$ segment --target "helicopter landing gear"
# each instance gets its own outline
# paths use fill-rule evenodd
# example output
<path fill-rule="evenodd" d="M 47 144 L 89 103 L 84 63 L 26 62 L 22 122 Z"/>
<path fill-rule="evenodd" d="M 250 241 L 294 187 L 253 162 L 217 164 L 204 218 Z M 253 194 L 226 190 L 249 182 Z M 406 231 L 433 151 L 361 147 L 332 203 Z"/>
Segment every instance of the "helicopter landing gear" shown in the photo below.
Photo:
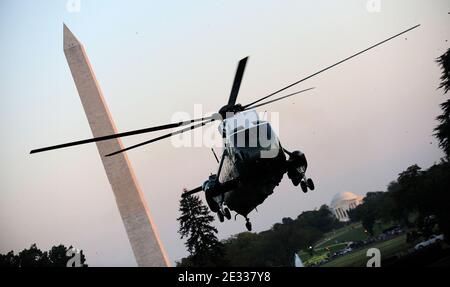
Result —
<path fill-rule="evenodd" d="M 230 220 L 231 219 L 231 215 L 230 211 L 226 206 L 223 211 L 224 215 L 227 220 Z"/>
<path fill-rule="evenodd" d="M 315 187 L 313 182 L 311 178 L 308 178 L 306 181 L 307 186 L 310 190 L 314 190 Z"/>
<path fill-rule="evenodd" d="M 220 207 L 218 203 L 215 201 L 213 197 L 210 193 L 211 192 L 205 192 L 205 196 L 208 206 L 212 212 L 216 212 L 220 211 Z"/>
<path fill-rule="evenodd" d="M 223 208 L 223 206 L 219 206 L 221 207 L 216 212 L 218 216 L 220 222 L 224 222 L 224 219 L 230 220 L 231 218 L 231 213 L 228 207 Z"/>
<path fill-rule="evenodd" d="M 302 191 L 305 193 L 309 190 L 314 190 L 315 187 L 313 182 L 311 178 L 307 178 L 306 180 L 304 179 L 302 179 L 300 183 Z"/>
<path fill-rule="evenodd" d="M 218 210 L 217 213 L 218 217 L 220 222 L 224 222 L 224 215 L 221 210 Z"/>
<path fill-rule="evenodd" d="M 252 231 L 252 225 L 249 219 L 250 218 L 246 218 L 246 224 L 245 225 L 247 229 L 249 232 Z"/>
<path fill-rule="evenodd" d="M 292 182 L 294 186 L 298 186 L 300 184 L 302 190 L 305 194 L 308 190 L 314 190 L 315 187 L 312 179 L 306 177 L 307 163 L 305 155 L 301 151 L 288 152 L 287 150 L 283 149 L 285 153 L 289 154 L 289 158 L 287 161 L 288 166 L 287 173 L 289 178 Z"/>
<path fill-rule="evenodd" d="M 307 184 L 306 183 L 303 179 L 300 183 L 301 188 L 304 193 L 306 193 L 308 190 Z"/>

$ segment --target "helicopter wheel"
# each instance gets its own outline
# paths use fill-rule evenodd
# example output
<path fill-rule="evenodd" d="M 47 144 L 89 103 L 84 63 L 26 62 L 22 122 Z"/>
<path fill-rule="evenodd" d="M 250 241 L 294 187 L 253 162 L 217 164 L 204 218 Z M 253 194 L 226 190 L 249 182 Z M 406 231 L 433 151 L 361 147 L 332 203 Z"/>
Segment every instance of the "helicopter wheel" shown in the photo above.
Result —
<path fill-rule="evenodd" d="M 231 215 L 230 211 L 227 207 L 225 208 L 224 209 L 224 215 L 227 220 L 230 220 L 231 219 Z"/>
<path fill-rule="evenodd" d="M 220 206 L 219 205 L 208 192 L 205 192 L 205 196 L 208 206 L 212 212 L 218 212 L 220 210 Z"/>
<path fill-rule="evenodd" d="M 217 214 L 220 222 L 224 222 L 224 215 L 220 210 L 216 212 L 218 213 Z"/>
<path fill-rule="evenodd" d="M 313 182 L 311 178 L 308 178 L 306 182 L 307 186 L 310 190 L 314 190 L 315 187 Z"/>
<path fill-rule="evenodd" d="M 245 227 L 246 225 L 246 227 L 249 232 L 252 231 L 252 225 L 248 218 L 246 218 L 246 222 L 247 220 Z"/>
<path fill-rule="evenodd" d="M 306 182 L 302 180 L 300 183 L 301 188 L 304 193 L 306 193 L 308 191 L 308 187 Z"/>

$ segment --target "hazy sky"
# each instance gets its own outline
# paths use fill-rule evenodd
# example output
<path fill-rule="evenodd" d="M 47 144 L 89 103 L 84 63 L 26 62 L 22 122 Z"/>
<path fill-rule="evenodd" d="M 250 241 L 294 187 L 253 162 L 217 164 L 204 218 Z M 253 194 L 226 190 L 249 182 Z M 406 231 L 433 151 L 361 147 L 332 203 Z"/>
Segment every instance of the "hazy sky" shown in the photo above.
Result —
<path fill-rule="evenodd" d="M 440 71 L 434 60 L 449 48 L 450 28 L 450 1 L 381 1 L 381 11 L 368 12 L 365 0 L 339 1 L 118 1 L 81 0 L 80 12 L 67 11 L 66 1 L 33 1 L 1 0 L 0 5 L 0 128 L 2 136 L 0 174 L 0 252 L 19 251 L 35 242 L 43 249 L 62 243 L 84 249 L 89 265 L 136 265 L 118 210 L 95 145 L 88 145 L 29 156 L 29 149 L 90 137 L 91 133 L 62 49 L 63 21 L 84 44 L 119 131 L 167 123 L 175 112 L 183 111 L 193 115 L 195 104 L 203 104 L 203 111 L 215 111 L 227 102 L 238 59 L 250 55 L 238 100 L 244 104 L 267 94 L 394 34 L 419 23 L 421 28 L 295 87 L 292 91 L 314 86 L 315 90 L 261 109 L 280 113 L 280 140 L 288 150 L 300 149 L 306 154 L 309 164 L 308 175 L 315 180 L 316 190 L 307 194 L 294 187 L 286 176 L 273 195 L 250 215 L 255 231 L 266 230 L 283 217 L 291 217 L 329 202 L 336 192 L 349 191 L 363 195 L 368 191 L 385 190 L 387 184 L 409 165 L 416 163 L 425 168 L 438 161 L 442 155 L 432 134 L 436 116 L 440 113 L 438 104 L 443 101 L 442 91 L 438 90 Z M 178 202 L 182 188 L 198 187 L 218 167 L 208 147 L 176 148 L 167 140 L 128 153 L 171 260 L 178 260 L 187 254 L 177 232 Z M 220 239 L 244 230 L 244 221 L 240 218 L 217 225 Z M 123 140 L 126 145 L 149 139 L 154 135 L 145 135 Z"/>

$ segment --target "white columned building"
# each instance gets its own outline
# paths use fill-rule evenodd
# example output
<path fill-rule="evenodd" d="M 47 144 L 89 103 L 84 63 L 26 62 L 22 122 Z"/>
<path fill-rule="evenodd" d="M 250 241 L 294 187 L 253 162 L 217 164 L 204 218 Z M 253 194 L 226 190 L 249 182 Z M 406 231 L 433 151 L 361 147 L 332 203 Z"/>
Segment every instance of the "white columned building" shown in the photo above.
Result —
<path fill-rule="evenodd" d="M 330 206 L 331 210 L 338 220 L 342 222 L 346 222 L 350 220 L 348 215 L 348 211 L 356 207 L 363 202 L 363 196 L 358 196 L 351 192 L 340 192 L 335 195 L 332 200 Z"/>

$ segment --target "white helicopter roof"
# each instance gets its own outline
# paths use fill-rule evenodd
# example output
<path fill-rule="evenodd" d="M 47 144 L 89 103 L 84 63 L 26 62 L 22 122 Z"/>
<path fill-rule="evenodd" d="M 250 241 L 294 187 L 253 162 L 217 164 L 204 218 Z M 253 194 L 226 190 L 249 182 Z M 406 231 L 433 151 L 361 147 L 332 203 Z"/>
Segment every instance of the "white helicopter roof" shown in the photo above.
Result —
<path fill-rule="evenodd" d="M 228 137 L 233 134 L 240 130 L 244 129 L 248 129 L 262 123 L 259 119 L 258 113 L 254 110 L 249 110 L 238 113 L 231 117 L 229 117 L 221 122 L 219 126 L 219 131 L 221 132 L 225 126 L 226 136 Z"/>

